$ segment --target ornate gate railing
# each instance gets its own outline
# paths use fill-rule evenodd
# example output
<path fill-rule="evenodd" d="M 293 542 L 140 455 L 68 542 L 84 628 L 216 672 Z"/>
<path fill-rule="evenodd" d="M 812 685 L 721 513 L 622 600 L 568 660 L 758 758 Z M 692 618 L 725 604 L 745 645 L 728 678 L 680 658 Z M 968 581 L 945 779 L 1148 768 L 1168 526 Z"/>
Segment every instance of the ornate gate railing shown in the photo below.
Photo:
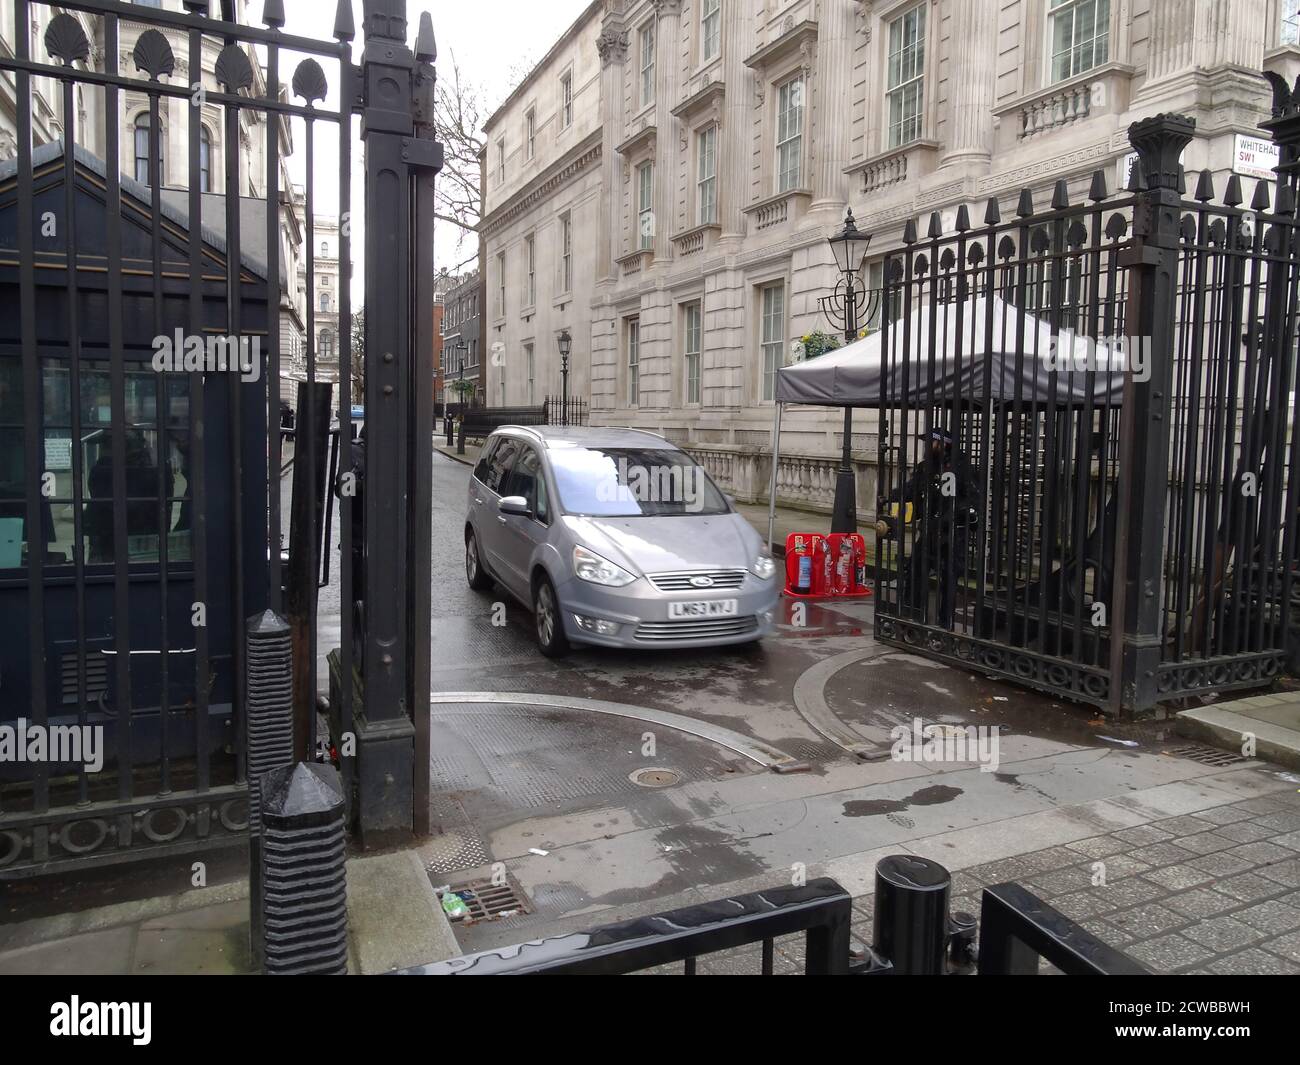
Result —
<path fill-rule="evenodd" d="M 337 427 L 307 409 L 296 419 L 301 456 L 310 466 L 331 429 L 351 440 L 352 187 L 354 120 L 364 119 L 367 226 L 367 348 L 379 353 L 365 379 L 375 491 L 354 491 L 355 476 L 321 500 L 322 471 L 309 471 L 310 514 L 337 504 L 341 546 L 339 661 L 345 676 L 373 663 L 366 714 L 343 685 L 341 719 L 360 739 L 356 775 L 408 772 L 361 817 L 363 830 L 411 831 L 416 702 L 428 687 L 427 598 L 392 596 L 371 612 L 354 655 L 354 549 L 363 529 L 389 546 L 370 580 L 399 589 L 420 584 L 420 553 L 403 554 L 408 543 L 427 543 L 428 480 L 414 439 L 429 440 L 430 313 L 431 183 L 442 157 L 431 131 L 434 45 L 427 14 L 411 51 L 403 0 L 365 2 L 366 58 L 354 65 L 352 3 L 339 2 L 332 41 L 286 33 L 283 3 L 266 0 L 262 27 L 241 24 L 243 0 L 223 0 L 210 18 L 208 0 L 183 0 L 183 11 L 106 0 L 14 1 L 13 55 L 0 55 L 0 92 L 11 92 L 15 128 L 0 130 L 0 233 L 0 750 L 0 878 L 199 849 L 248 831 L 248 692 L 267 678 L 249 675 L 247 623 L 269 609 L 296 621 L 294 755 L 309 759 L 316 750 L 316 575 L 327 543 L 305 534 L 282 564 L 280 381 L 301 352 L 308 382 L 336 380 Z M 328 212 L 337 226 L 338 289 L 319 303 L 316 218 Z"/>
<path fill-rule="evenodd" d="M 1178 696 L 1266 684 L 1287 657 L 1296 540 L 1295 417 L 1297 253 L 1293 152 L 1300 134 L 1288 94 L 1270 125 L 1284 151 L 1280 184 L 1259 180 L 1248 205 L 1235 175 L 1218 196 L 1207 172 L 1186 198 L 1180 154 L 1195 132 L 1191 120 L 1162 114 L 1130 128 L 1139 174 L 1129 194 L 1109 196 L 1102 172 L 1094 174 L 1086 203 L 1072 203 L 1064 180 L 1045 211 L 1023 189 L 1014 219 L 1003 220 L 996 198 L 977 227 L 962 208 L 950 234 L 935 214 L 923 239 L 912 222 L 885 272 L 881 419 L 877 634 L 883 639 L 1114 711 L 1141 711 Z"/>

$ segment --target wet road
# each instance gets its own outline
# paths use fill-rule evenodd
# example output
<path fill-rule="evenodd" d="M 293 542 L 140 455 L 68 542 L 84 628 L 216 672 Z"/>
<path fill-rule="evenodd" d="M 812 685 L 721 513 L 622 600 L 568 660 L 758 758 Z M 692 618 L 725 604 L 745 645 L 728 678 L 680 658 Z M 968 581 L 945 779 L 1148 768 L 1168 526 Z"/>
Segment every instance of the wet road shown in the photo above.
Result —
<path fill-rule="evenodd" d="M 636 652 L 578 648 L 559 662 L 545 659 L 534 648 L 530 612 L 497 590 L 475 594 L 464 582 L 462 534 L 469 467 L 435 453 L 433 496 L 432 668 L 433 804 L 439 834 L 420 848 L 435 884 L 468 884 L 502 863 L 529 913 L 457 929 L 465 950 L 506 943 L 568 927 L 715 897 L 720 891 L 784 881 L 792 868 L 837 877 L 854 891 L 865 890 L 877 849 L 915 844 L 961 850 L 965 832 L 1196 776 L 1202 767 L 1160 755 L 1166 739 L 1158 725 L 1138 730 L 1138 749 L 1098 740 L 1097 733 L 1116 734 L 1087 708 L 1066 704 L 873 643 L 870 602 L 797 607 L 783 598 L 777 634 L 757 646 L 689 652 Z M 927 722 L 986 725 L 999 736 L 1000 771 L 983 773 L 973 763 L 934 765 L 888 759 L 888 730 L 918 717 Z M 806 771 L 782 776 L 769 772 L 740 749 L 757 740 L 807 764 Z M 495 693 L 491 702 L 456 701 L 455 693 Z M 630 717 L 590 712 L 617 703 Z M 873 759 L 862 761 L 841 744 L 867 749 Z M 586 699 L 588 710 L 553 704 Z"/>

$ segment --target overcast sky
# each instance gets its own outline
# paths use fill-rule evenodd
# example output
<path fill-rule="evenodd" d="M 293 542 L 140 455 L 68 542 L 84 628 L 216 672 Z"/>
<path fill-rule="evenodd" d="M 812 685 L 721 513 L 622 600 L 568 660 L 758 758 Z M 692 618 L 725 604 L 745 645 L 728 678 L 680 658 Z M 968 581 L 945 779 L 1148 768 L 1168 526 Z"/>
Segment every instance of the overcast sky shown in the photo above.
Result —
<path fill-rule="evenodd" d="M 413 44 L 421 11 L 427 10 L 432 14 L 440 65 L 453 53 L 466 79 L 480 88 L 486 115 L 505 99 L 520 74 L 543 56 L 591 0 L 408 0 L 408 35 Z M 315 140 L 315 207 L 318 214 L 337 214 L 338 180 L 337 141 L 332 124 L 320 123 Z M 285 33 L 332 40 L 336 0 L 285 0 Z M 359 137 L 353 142 L 352 228 L 354 272 L 353 295 L 355 309 L 363 299 L 364 177 Z M 473 240 L 457 248 L 457 234 L 451 226 L 438 223 L 435 242 L 435 266 L 453 268 L 473 252 Z M 294 135 L 295 154 L 289 164 L 296 181 L 305 181 L 305 136 L 302 123 L 295 122 Z M 353 44 L 353 62 L 361 61 L 362 0 L 353 0 L 354 22 L 359 34 Z M 281 53 L 281 79 L 287 85 L 303 55 Z M 337 107 L 338 72 L 322 62 L 331 92 L 324 106 Z M 262 0 L 249 0 L 248 20 L 260 27 Z"/>

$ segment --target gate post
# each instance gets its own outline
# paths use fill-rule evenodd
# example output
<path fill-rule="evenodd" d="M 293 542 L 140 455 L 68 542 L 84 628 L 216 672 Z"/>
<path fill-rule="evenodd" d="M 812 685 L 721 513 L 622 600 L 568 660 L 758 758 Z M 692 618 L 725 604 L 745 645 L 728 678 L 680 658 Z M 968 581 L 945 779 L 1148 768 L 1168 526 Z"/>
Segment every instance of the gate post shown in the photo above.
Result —
<path fill-rule="evenodd" d="M 1300 96 L 1278 73 L 1265 71 L 1264 76 L 1272 86 L 1272 109 L 1270 118 L 1260 123 L 1278 148 L 1276 214 L 1291 220 L 1289 225 L 1277 223 L 1285 268 L 1270 266 L 1270 294 L 1278 306 L 1272 318 L 1276 334 L 1271 341 L 1276 360 L 1277 377 L 1271 394 L 1279 397 L 1297 386 L 1294 350 L 1297 325 L 1293 313 L 1288 313 L 1294 282 L 1290 280 L 1296 255 L 1297 224 L 1294 217 L 1300 176 Z M 1300 434 L 1291 429 L 1300 413 L 1300 402 L 1295 402 L 1274 419 L 1274 437 L 1270 445 L 1276 455 L 1275 464 L 1288 470 L 1283 506 L 1282 577 L 1280 592 L 1275 597 L 1280 606 L 1279 636 L 1290 672 L 1300 670 L 1300 627 L 1292 604 L 1295 568 L 1300 545 L 1293 518 L 1300 509 Z M 1282 451 L 1289 451 L 1289 459 L 1283 460 Z M 1274 282 L 1275 269 L 1280 279 Z"/>
<path fill-rule="evenodd" d="M 430 331 L 417 327 L 416 315 L 427 300 L 428 273 L 422 267 L 432 250 L 416 248 L 415 174 L 441 168 L 441 147 L 417 130 L 416 99 L 422 73 L 407 42 L 406 0 L 363 0 L 364 25 L 362 138 L 365 150 L 365 395 L 367 444 L 364 532 L 367 548 L 362 704 L 357 710 L 357 827 L 365 848 L 409 839 L 414 829 L 415 772 L 428 773 L 428 752 L 417 758 L 413 717 L 428 700 L 427 668 L 422 682 L 414 646 L 428 642 L 428 569 L 415 561 L 415 550 L 428 552 L 431 490 L 419 450 L 432 447 L 426 419 L 432 358 Z M 418 580 L 425 581 L 424 596 L 407 591 Z"/>
<path fill-rule="evenodd" d="M 1158 668 L 1161 656 L 1161 588 L 1170 427 L 1169 404 L 1173 360 L 1180 215 L 1180 155 L 1194 135 L 1195 121 L 1185 116 L 1162 114 L 1132 124 L 1128 132 L 1146 183 L 1134 206 L 1133 241 L 1120 262 L 1130 270 L 1124 332 L 1149 346 L 1150 377 L 1141 383 L 1125 372 L 1121 418 L 1121 462 L 1116 553 L 1120 592 L 1111 608 L 1111 711 L 1136 713 L 1153 708 L 1158 700 Z"/>

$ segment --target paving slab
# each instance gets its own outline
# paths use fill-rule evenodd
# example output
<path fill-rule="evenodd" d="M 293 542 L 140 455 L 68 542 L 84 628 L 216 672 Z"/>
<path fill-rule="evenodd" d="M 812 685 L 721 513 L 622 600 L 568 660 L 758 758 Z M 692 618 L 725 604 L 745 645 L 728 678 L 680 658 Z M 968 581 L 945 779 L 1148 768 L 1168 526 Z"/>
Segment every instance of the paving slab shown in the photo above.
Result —
<path fill-rule="evenodd" d="M 249 927 L 246 913 L 239 924 L 227 928 L 184 927 L 139 929 L 131 973 L 138 975 L 246 975 L 254 972 L 249 947 Z"/>
<path fill-rule="evenodd" d="M 131 972 L 137 932 L 134 925 L 68 936 L 31 946 L 0 953 L 0 975 L 47 975 L 52 976 L 75 975 L 126 975 Z"/>
<path fill-rule="evenodd" d="M 417 851 L 403 850 L 384 854 L 354 858 L 347 862 L 349 946 L 359 973 L 375 974 L 458 956 L 461 952 Z"/>
<path fill-rule="evenodd" d="M 1229 750 L 1241 750 L 1245 735 L 1255 736 L 1255 756 L 1294 769 L 1300 769 L 1300 692 L 1284 692 L 1274 696 L 1248 698 L 1188 709 L 1177 715 L 1177 727 L 1184 735 L 1204 740 Z"/>

